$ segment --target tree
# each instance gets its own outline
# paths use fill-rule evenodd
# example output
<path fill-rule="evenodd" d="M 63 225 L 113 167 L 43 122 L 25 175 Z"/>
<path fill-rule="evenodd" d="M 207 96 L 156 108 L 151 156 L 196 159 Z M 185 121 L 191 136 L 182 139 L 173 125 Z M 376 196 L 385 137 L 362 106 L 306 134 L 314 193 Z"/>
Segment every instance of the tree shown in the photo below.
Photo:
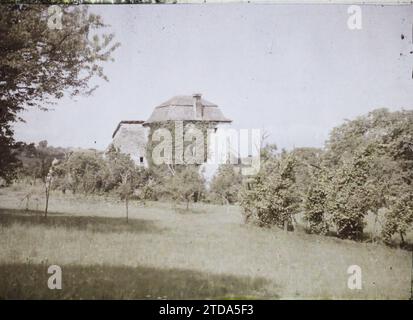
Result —
<path fill-rule="evenodd" d="M 398 197 L 394 198 L 390 207 L 386 215 L 386 220 L 382 230 L 382 236 L 385 242 L 390 242 L 393 235 L 395 234 L 399 234 L 401 239 L 401 244 L 404 245 L 405 241 L 404 236 L 406 235 L 407 231 L 412 229 L 413 219 L 413 198 L 412 193 L 406 190 L 406 194 L 402 194 Z"/>
<path fill-rule="evenodd" d="M 314 177 L 313 174 L 318 171 L 320 171 L 321 162 L 323 153 L 322 149 L 316 148 L 304 148 L 296 148 L 291 151 L 291 155 L 292 154 L 296 160 L 296 164 L 294 170 L 297 189 L 302 198 L 308 190 Z"/>
<path fill-rule="evenodd" d="M 129 203 L 129 199 L 132 194 L 133 194 L 133 190 L 130 179 L 130 172 L 126 172 L 122 174 L 122 179 L 117 189 L 122 201 L 123 199 L 125 202 L 126 217 L 126 221 L 128 224 Z"/>
<path fill-rule="evenodd" d="M 45 216 L 47 219 L 48 208 L 49 202 L 50 192 L 55 174 L 55 169 L 59 162 L 57 159 L 54 159 L 49 169 L 49 171 L 46 177 L 45 182 L 45 211 L 44 209 Z"/>
<path fill-rule="evenodd" d="M 308 223 L 308 229 L 311 233 L 320 234 L 327 234 L 329 230 L 328 215 L 326 211 L 326 204 L 328 193 L 328 175 L 325 168 L 318 169 L 313 169 L 311 179 L 306 193 L 303 201 L 304 217 Z"/>
<path fill-rule="evenodd" d="M 253 177 L 241 194 L 241 205 L 247 220 L 252 216 L 258 221 L 260 225 L 267 226 L 275 225 L 286 230 L 293 228 L 293 217 L 299 207 L 299 198 L 295 186 L 295 179 L 294 168 L 296 164 L 295 158 L 286 152 L 278 157 L 266 162 L 256 177 Z"/>
<path fill-rule="evenodd" d="M 10 125 L 7 121 L 7 117 L 2 114 L 6 111 L 0 106 L 0 165 L 0 180 L 4 179 L 6 183 L 10 183 L 16 176 L 16 170 L 20 167 L 21 163 L 17 157 L 18 151 L 22 145 L 16 142 L 13 137 L 13 132 Z M 0 102 L 1 104 L 1 97 Z"/>
<path fill-rule="evenodd" d="M 185 202 L 186 206 L 186 210 L 188 210 L 190 201 L 195 199 L 195 197 L 200 195 L 204 189 L 204 180 L 199 171 L 199 166 L 184 166 L 175 171 L 174 174 L 166 178 L 164 184 L 163 189 L 163 193 L 167 194 L 175 201 L 181 201 Z"/>
<path fill-rule="evenodd" d="M 266 136 L 265 134 L 262 138 L 261 142 L 260 153 L 260 161 L 264 164 L 268 161 L 269 161 L 275 158 L 276 156 L 277 147 L 276 144 L 264 144 L 265 142 Z"/>
<path fill-rule="evenodd" d="M 16 157 L 21 163 L 18 174 L 20 178 L 29 179 L 30 184 L 36 184 L 38 180 L 41 180 L 45 189 L 45 217 L 47 215 L 50 192 L 52 185 L 58 172 L 56 171 L 59 160 L 63 159 L 65 154 L 62 148 L 57 148 L 49 147 L 47 141 L 45 140 L 39 142 L 37 146 L 33 144 L 27 144 L 21 143 L 19 149 L 15 152 Z M 26 210 L 28 210 L 30 200 L 35 194 L 34 189 L 29 188 L 22 200 L 26 199 Z"/>
<path fill-rule="evenodd" d="M 89 13 L 87 6 L 62 6 L 62 30 L 48 28 L 48 19 L 47 6 L 41 5 L 3 5 L 0 20 L 0 148 L 2 156 L 0 162 L 0 176 L 9 180 L 16 168 L 16 158 L 13 151 L 18 146 L 12 137 L 14 133 L 11 124 L 17 121 L 24 121 L 18 115 L 23 109 L 36 107 L 46 111 L 48 105 L 67 94 L 73 96 L 90 94 L 96 87 L 89 87 L 90 80 L 96 76 L 106 79 L 101 63 L 107 61 L 111 58 L 111 54 L 119 44 L 113 44 L 114 35 L 98 33 L 105 25 L 99 16 Z"/>
<path fill-rule="evenodd" d="M 226 205 L 234 203 L 238 200 L 238 194 L 241 188 L 242 184 L 242 176 L 239 170 L 239 167 L 229 164 L 220 165 L 216 173 L 211 182 L 210 191 L 212 196 L 219 201 Z"/>
<path fill-rule="evenodd" d="M 348 239 L 361 240 L 366 222 L 366 215 L 370 212 L 375 214 L 377 224 L 379 212 L 385 212 L 381 232 L 382 239 L 386 242 L 391 242 L 394 235 L 399 235 L 403 245 L 407 232 L 413 228 L 413 111 L 404 110 L 391 112 L 386 109 L 377 109 L 333 129 L 327 142 L 325 151 L 306 148 L 295 149 L 291 152 L 282 151 L 280 156 L 266 150 L 262 152 L 264 160 L 258 175 L 246 181 L 246 187 L 243 191 L 241 205 L 247 219 L 253 217 L 262 225 L 284 225 L 289 223 L 298 205 L 302 204 L 310 232 L 324 234 L 334 229 L 339 237 Z"/>
<path fill-rule="evenodd" d="M 106 170 L 104 174 L 104 191 L 109 191 L 117 187 L 123 180 L 123 175 L 128 172 L 128 178 L 132 179 L 137 177 L 135 176 L 140 173 L 136 169 L 135 164 L 129 155 L 122 153 L 112 145 L 111 145 L 105 154 L 105 161 L 107 165 L 105 168 Z"/>
<path fill-rule="evenodd" d="M 327 198 L 327 209 L 333 222 L 337 228 L 338 237 L 356 240 L 361 238 L 365 224 L 364 218 L 370 208 L 374 211 L 373 202 L 374 201 L 373 194 L 374 190 L 369 188 L 368 180 L 369 180 L 370 159 L 369 154 L 362 153 L 357 155 L 354 159 L 343 164 L 337 171 L 331 182 L 330 189 Z"/>
<path fill-rule="evenodd" d="M 73 152 L 59 165 L 57 169 L 60 175 L 60 179 L 64 181 L 64 187 L 70 189 L 73 193 L 82 192 L 87 194 L 99 192 L 104 190 L 105 183 L 107 175 L 107 165 L 103 158 L 103 155 L 93 150 L 85 150 L 83 151 L 79 151 Z"/>
<path fill-rule="evenodd" d="M 144 173 L 144 169 L 137 168 L 130 156 L 122 153 L 112 145 L 111 145 L 105 155 L 106 166 L 105 191 L 110 191 L 114 186 L 121 199 L 125 201 L 126 220 L 128 223 L 129 217 L 129 201 L 135 190 L 141 187 L 145 176 Z"/>
<path fill-rule="evenodd" d="M 394 233 L 399 233 L 402 243 L 404 235 L 412 226 L 411 200 L 413 196 L 413 111 L 401 110 L 403 111 L 390 112 L 386 109 L 378 109 L 333 129 L 327 144 L 324 164 L 334 173 L 334 177 L 331 179 L 327 211 L 330 211 L 337 225 L 338 231 L 343 237 L 360 238 L 362 231 L 364 215 L 369 211 L 375 213 L 377 221 L 378 210 L 382 207 L 386 209 L 385 219 L 382 231 L 382 238 L 389 242 Z"/>

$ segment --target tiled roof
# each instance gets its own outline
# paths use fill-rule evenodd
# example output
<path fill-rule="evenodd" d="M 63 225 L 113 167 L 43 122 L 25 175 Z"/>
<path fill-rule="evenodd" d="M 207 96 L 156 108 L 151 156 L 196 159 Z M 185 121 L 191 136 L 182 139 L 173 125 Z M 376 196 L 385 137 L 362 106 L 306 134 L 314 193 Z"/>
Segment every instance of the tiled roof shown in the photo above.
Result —
<path fill-rule="evenodd" d="M 206 100 L 200 98 L 195 109 L 194 106 L 194 96 L 175 96 L 156 107 L 149 118 L 143 125 L 157 122 L 174 121 L 200 121 L 223 122 L 231 122 L 233 121 L 225 117 L 217 105 Z"/>

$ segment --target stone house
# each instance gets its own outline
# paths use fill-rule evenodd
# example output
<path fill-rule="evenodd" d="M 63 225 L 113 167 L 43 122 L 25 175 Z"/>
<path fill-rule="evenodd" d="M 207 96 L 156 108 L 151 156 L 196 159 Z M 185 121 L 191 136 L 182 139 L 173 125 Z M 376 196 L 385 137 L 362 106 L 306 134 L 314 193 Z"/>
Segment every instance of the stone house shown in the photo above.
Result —
<path fill-rule="evenodd" d="M 233 121 L 224 116 L 218 105 L 203 99 L 201 94 L 194 94 L 191 96 L 182 95 L 173 97 L 166 101 L 155 107 L 151 115 L 146 121 L 140 120 L 131 120 L 121 121 L 116 128 L 112 136 L 112 145 L 122 153 L 129 154 L 134 161 L 139 165 L 148 166 L 146 151 L 148 140 L 149 130 L 152 125 L 161 125 L 170 121 L 179 121 L 195 123 L 198 121 L 209 123 L 212 127 L 217 128 L 221 125 L 229 124 Z"/>

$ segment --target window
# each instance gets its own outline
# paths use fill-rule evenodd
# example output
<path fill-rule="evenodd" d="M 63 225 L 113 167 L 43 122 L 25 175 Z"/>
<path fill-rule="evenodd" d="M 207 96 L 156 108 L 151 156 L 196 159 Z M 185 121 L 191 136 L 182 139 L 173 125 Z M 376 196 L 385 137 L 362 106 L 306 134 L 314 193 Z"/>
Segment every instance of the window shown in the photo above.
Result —
<path fill-rule="evenodd" d="M 142 157 L 140 157 L 139 160 L 142 165 L 143 163 L 144 158 Z"/>

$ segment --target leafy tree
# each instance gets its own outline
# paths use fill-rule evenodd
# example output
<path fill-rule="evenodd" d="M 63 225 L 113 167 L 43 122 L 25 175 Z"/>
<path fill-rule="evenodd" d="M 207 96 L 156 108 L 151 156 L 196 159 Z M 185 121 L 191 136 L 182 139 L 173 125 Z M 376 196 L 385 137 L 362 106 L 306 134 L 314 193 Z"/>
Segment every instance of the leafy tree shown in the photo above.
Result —
<path fill-rule="evenodd" d="M 13 137 L 13 132 L 10 125 L 7 121 L 7 117 L 4 115 L 5 111 L 4 109 L 0 107 L 0 167 L 0 180 L 3 179 L 6 183 L 10 183 L 16 176 L 16 170 L 20 167 L 21 163 L 17 156 L 18 151 L 23 144 L 16 143 Z"/>
<path fill-rule="evenodd" d="M 37 146 L 33 144 L 26 145 L 22 151 L 18 153 L 18 158 L 22 163 L 22 167 L 19 174 L 27 177 L 31 176 L 34 183 L 36 179 L 40 179 L 44 184 L 49 171 L 51 166 L 54 159 L 63 160 L 66 155 L 66 150 L 62 148 L 55 148 L 48 145 L 48 141 L 44 140 L 39 142 Z"/>
<path fill-rule="evenodd" d="M 129 215 L 129 199 L 139 190 L 147 191 L 145 187 L 149 179 L 147 170 L 143 168 L 137 167 L 129 155 L 122 153 L 112 145 L 111 145 L 105 155 L 106 168 L 105 187 L 105 192 L 115 188 L 121 199 L 125 201 L 126 219 L 128 223 Z M 146 197 L 145 193 L 140 192 L 139 197 Z"/>
<path fill-rule="evenodd" d="M 70 189 L 73 193 L 82 192 L 87 193 L 85 194 L 99 192 L 104 190 L 105 181 L 107 169 L 106 168 L 106 164 L 101 153 L 91 150 L 88 151 L 79 151 L 71 153 L 66 160 L 61 163 L 58 169 L 62 178 L 65 180 L 65 188 Z"/>
<path fill-rule="evenodd" d="M 143 204 L 144 205 L 146 204 L 146 200 L 157 200 L 157 196 L 156 192 L 157 188 L 157 183 L 155 179 L 151 176 L 149 171 L 145 169 L 142 169 L 138 168 L 138 172 L 140 172 L 140 180 L 139 178 L 140 183 L 138 183 L 135 190 L 134 191 L 134 196 L 136 196 Z"/>
<path fill-rule="evenodd" d="M 29 179 L 30 184 L 35 184 L 39 179 L 43 183 L 45 190 L 45 217 L 47 214 L 50 191 L 54 182 L 57 172 L 56 170 L 59 160 L 63 159 L 65 155 L 64 149 L 49 147 L 47 141 L 44 140 L 39 142 L 37 146 L 33 144 L 27 144 L 21 143 L 19 148 L 15 154 L 17 159 L 20 161 L 21 165 L 18 172 L 19 177 L 22 178 Z M 33 188 L 29 188 L 22 200 L 26 199 L 26 209 L 28 211 L 30 199 L 37 195 Z"/>
<path fill-rule="evenodd" d="M 302 198 L 308 190 L 314 177 L 313 174 L 320 170 L 322 158 L 323 151 L 318 148 L 296 148 L 291 151 L 291 153 L 296 160 L 296 164 L 294 169 L 295 175 L 295 182 L 298 192 Z"/>
<path fill-rule="evenodd" d="M 235 203 L 238 199 L 238 194 L 242 186 L 242 176 L 238 168 L 230 164 L 223 164 L 218 168 L 217 172 L 213 178 L 211 182 L 210 191 L 213 197 L 224 204 L 230 204 Z"/>
<path fill-rule="evenodd" d="M 330 167 L 334 173 L 334 177 L 331 181 L 329 195 L 330 200 L 327 210 L 330 210 L 337 225 L 338 231 L 344 237 L 356 238 L 360 237 L 364 223 L 362 220 L 367 211 L 371 211 L 377 215 L 380 208 L 386 208 L 385 222 L 382 231 L 382 238 L 388 242 L 395 233 L 399 233 L 402 241 L 404 235 L 412 226 L 411 204 L 410 200 L 413 196 L 412 184 L 413 180 L 413 111 L 403 111 L 390 112 L 386 109 L 378 109 L 333 129 L 328 142 L 325 157 L 325 165 Z"/>
<path fill-rule="evenodd" d="M 164 180 L 164 184 L 161 192 L 166 194 L 170 196 L 174 201 L 181 201 L 185 202 L 187 211 L 189 208 L 189 204 L 191 200 L 195 200 L 204 190 L 204 180 L 199 171 L 199 166 L 186 166 L 182 167 Z"/>
<path fill-rule="evenodd" d="M 271 160 L 275 158 L 276 156 L 277 147 L 276 144 L 268 144 L 268 143 L 264 145 L 265 136 L 264 138 L 263 136 L 261 144 L 263 144 L 262 145 L 260 149 L 260 160 L 262 164 L 266 163 L 266 162 Z"/>
<path fill-rule="evenodd" d="M 24 143 L 19 143 L 19 148 L 14 151 L 16 157 L 20 163 L 18 170 L 16 173 L 16 179 L 25 180 L 31 184 L 33 184 L 40 180 L 44 183 L 50 167 L 54 159 L 63 160 L 69 152 L 69 150 L 64 148 L 48 146 L 47 140 L 43 140 L 36 145 L 33 143 L 28 144 Z"/>
<path fill-rule="evenodd" d="M 86 6 L 62 6 L 62 30 L 48 28 L 48 21 L 47 6 L 41 5 L 3 5 L 0 18 L 0 149 L 2 156 L 0 162 L 0 176 L 9 180 L 16 167 L 16 158 L 13 150 L 17 147 L 13 137 L 12 123 L 23 120 L 18 116 L 23 109 L 36 107 L 43 110 L 47 110 L 47 103 L 51 103 L 67 94 L 73 96 L 84 94 L 90 94 L 96 87 L 89 87 L 90 80 L 95 76 L 106 79 L 101 63 L 110 59 L 111 54 L 119 44 L 113 44 L 113 35 L 97 32 L 105 26 L 100 16 L 89 13 Z"/>
<path fill-rule="evenodd" d="M 135 164 L 129 155 L 122 153 L 118 150 L 112 145 L 111 145 L 105 154 L 105 161 L 107 165 L 105 169 L 106 169 L 104 181 L 104 190 L 109 191 L 117 187 L 121 183 L 123 179 L 122 175 L 128 173 L 128 179 L 133 179 L 134 174 L 137 173 Z"/>
<path fill-rule="evenodd" d="M 351 161 L 343 164 L 337 171 L 331 182 L 329 193 L 327 197 L 327 208 L 333 222 L 337 228 L 338 237 L 356 240 L 361 238 L 365 224 L 364 218 L 368 211 L 372 206 L 372 194 L 367 182 L 369 178 L 368 173 L 370 164 L 368 155 L 364 154 L 360 154 Z"/>
<path fill-rule="evenodd" d="M 393 235 L 396 234 L 400 234 L 402 246 L 406 243 L 404 237 L 408 230 L 412 230 L 413 220 L 413 198 L 412 193 L 406 190 L 406 194 L 401 194 L 393 199 L 392 203 L 386 215 L 386 221 L 383 227 L 382 232 L 382 236 L 385 242 L 390 242 Z"/>
<path fill-rule="evenodd" d="M 261 225 L 266 226 L 275 225 L 286 230 L 293 227 L 293 217 L 299 207 L 299 200 L 295 186 L 295 178 L 294 169 L 296 162 L 295 157 L 285 153 L 277 158 L 273 158 L 272 161 L 267 161 L 256 177 L 251 180 L 241 194 L 241 204 L 247 221 L 252 217 Z"/>
<path fill-rule="evenodd" d="M 357 150 L 361 150 L 370 145 L 375 145 L 393 157 L 394 160 L 404 162 L 405 169 L 412 165 L 413 159 L 413 142 L 412 138 L 413 130 L 413 110 L 406 110 L 391 112 L 386 109 L 377 109 L 363 116 L 358 117 L 352 121 L 348 120 L 344 124 L 334 128 L 331 133 L 326 145 L 325 164 L 332 168 L 341 165 L 344 160 L 348 160 L 352 158 Z M 405 172 L 410 175 L 409 180 L 413 175 L 413 173 Z"/>
<path fill-rule="evenodd" d="M 324 167 L 323 169 L 313 169 L 312 178 L 307 191 L 305 195 L 303 203 L 304 213 L 304 217 L 308 223 L 308 229 L 311 233 L 322 234 L 327 234 L 329 230 L 328 216 L 326 210 L 326 202 L 328 194 L 328 177 Z"/>

